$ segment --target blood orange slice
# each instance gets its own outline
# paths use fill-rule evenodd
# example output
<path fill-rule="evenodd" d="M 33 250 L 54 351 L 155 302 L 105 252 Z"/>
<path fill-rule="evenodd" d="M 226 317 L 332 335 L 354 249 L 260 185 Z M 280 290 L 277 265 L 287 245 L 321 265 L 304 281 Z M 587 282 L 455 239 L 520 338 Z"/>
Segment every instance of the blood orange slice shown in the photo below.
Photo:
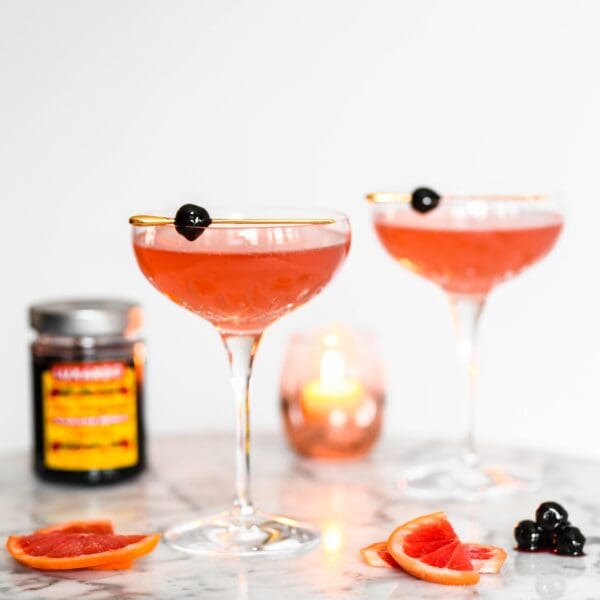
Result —
<path fill-rule="evenodd" d="M 110 534 L 114 533 L 113 525 L 110 520 L 102 519 L 93 520 L 71 521 L 52 525 L 35 531 L 34 534 L 42 534 L 62 532 L 63 533 L 91 533 Z"/>
<path fill-rule="evenodd" d="M 51 533 L 59 531 L 66 533 L 114 533 L 112 521 L 108 520 L 88 520 L 84 521 L 73 521 L 50 526 L 44 529 L 36 531 L 36 533 Z M 107 563 L 91 567 L 89 569 L 100 570 L 125 570 L 130 569 L 133 565 L 133 560 L 123 562 Z"/>
<path fill-rule="evenodd" d="M 506 551 L 502 548 L 496 546 L 470 543 L 466 543 L 465 547 L 468 553 L 474 568 L 478 573 L 489 574 L 494 574 L 499 572 L 507 557 Z"/>
<path fill-rule="evenodd" d="M 418 578 L 431 582 L 449 585 L 473 585 L 479 581 L 480 576 L 474 569 L 466 549 L 460 541 L 443 511 L 420 517 L 404 524 L 395 529 L 390 536 L 387 543 L 387 548 L 389 552 L 403 570 Z"/>
<path fill-rule="evenodd" d="M 38 533 L 22 536 L 9 536 L 6 546 L 9 552 L 16 560 L 30 567 L 43 570 L 63 570 L 96 567 L 105 565 L 114 568 L 116 564 L 125 569 L 125 563 L 130 563 L 134 560 L 152 551 L 159 541 L 159 535 L 119 535 L 111 533 L 65 533 L 61 531 L 46 533 Z"/>
<path fill-rule="evenodd" d="M 495 546 L 472 543 L 464 544 L 472 564 L 474 570 L 481 574 L 495 574 L 500 571 L 507 557 L 507 553 L 503 548 Z M 375 567 L 400 568 L 397 562 L 387 550 L 387 542 L 377 542 L 364 548 L 360 552 L 365 562 L 370 566 Z"/>
<path fill-rule="evenodd" d="M 359 550 L 364 560 L 369 566 L 376 567 L 386 567 L 399 568 L 399 566 L 395 560 L 387 550 L 387 542 L 377 542 Z"/>

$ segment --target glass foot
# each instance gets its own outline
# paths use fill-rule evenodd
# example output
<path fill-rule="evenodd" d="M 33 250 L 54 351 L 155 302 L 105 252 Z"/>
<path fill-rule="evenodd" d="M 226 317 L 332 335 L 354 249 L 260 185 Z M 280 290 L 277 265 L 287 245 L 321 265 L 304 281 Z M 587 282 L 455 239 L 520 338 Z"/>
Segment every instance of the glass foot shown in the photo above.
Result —
<path fill-rule="evenodd" d="M 467 460 L 459 458 L 433 461 L 403 470 L 397 482 L 399 488 L 408 496 L 423 499 L 439 499 L 476 501 L 506 495 L 535 490 L 541 483 L 534 473 L 521 466 L 508 466 L 497 464 L 489 464 L 477 462 L 471 457 Z"/>
<path fill-rule="evenodd" d="M 320 541 L 320 534 L 305 524 L 282 516 L 272 515 L 258 511 L 247 514 L 232 511 L 173 526 L 164 533 L 164 539 L 174 549 L 193 554 L 232 556 L 253 556 L 262 555 L 283 556 L 299 553 L 316 547 Z"/>

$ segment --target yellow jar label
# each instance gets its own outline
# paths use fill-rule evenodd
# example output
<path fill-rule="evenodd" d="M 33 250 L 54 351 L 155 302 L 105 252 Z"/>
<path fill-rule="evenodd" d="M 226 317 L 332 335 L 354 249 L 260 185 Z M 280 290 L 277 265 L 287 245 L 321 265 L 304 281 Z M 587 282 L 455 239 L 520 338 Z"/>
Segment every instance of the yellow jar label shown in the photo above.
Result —
<path fill-rule="evenodd" d="M 126 363 L 114 361 L 108 362 L 56 363 L 42 374 L 42 396 L 44 427 L 44 458 L 46 467 L 52 469 L 75 471 L 104 470 L 134 466 L 138 463 L 137 398 L 137 383 L 133 366 Z"/>

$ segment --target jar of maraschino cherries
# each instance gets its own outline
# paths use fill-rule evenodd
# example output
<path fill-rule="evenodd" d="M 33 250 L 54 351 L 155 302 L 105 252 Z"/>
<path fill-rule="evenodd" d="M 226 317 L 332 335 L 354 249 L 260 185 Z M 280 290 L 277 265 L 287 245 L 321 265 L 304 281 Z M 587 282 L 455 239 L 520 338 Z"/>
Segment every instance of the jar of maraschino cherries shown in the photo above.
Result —
<path fill-rule="evenodd" d="M 143 407 L 143 392 L 145 348 L 139 336 L 141 324 L 141 308 L 134 302 L 110 299 L 79 299 L 40 303 L 30 307 L 30 324 L 39 334 L 31 346 L 34 429 L 34 467 L 37 474 L 44 479 L 68 483 L 99 484 L 121 481 L 139 473 L 145 466 Z"/>

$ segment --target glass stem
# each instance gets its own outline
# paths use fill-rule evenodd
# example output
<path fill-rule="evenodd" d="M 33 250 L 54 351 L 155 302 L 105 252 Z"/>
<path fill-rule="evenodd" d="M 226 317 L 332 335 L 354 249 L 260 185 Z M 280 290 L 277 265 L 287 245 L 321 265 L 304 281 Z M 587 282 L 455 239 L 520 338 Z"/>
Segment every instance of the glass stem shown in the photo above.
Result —
<path fill-rule="evenodd" d="M 464 382 L 464 398 L 463 402 L 464 426 L 461 443 L 461 457 L 467 466 L 473 467 L 479 465 L 479 458 L 476 450 L 475 437 L 475 414 L 476 392 L 478 371 L 476 345 L 479 320 L 485 303 L 486 296 L 460 296 L 449 294 L 449 300 L 456 332 L 458 354 L 462 369 Z"/>
<path fill-rule="evenodd" d="M 236 491 L 235 508 L 241 515 L 250 515 L 254 513 L 250 490 L 250 419 L 249 386 L 253 361 L 261 336 L 255 335 L 242 336 L 222 334 L 222 338 L 228 353 L 231 370 L 231 378 L 236 406 Z"/>

